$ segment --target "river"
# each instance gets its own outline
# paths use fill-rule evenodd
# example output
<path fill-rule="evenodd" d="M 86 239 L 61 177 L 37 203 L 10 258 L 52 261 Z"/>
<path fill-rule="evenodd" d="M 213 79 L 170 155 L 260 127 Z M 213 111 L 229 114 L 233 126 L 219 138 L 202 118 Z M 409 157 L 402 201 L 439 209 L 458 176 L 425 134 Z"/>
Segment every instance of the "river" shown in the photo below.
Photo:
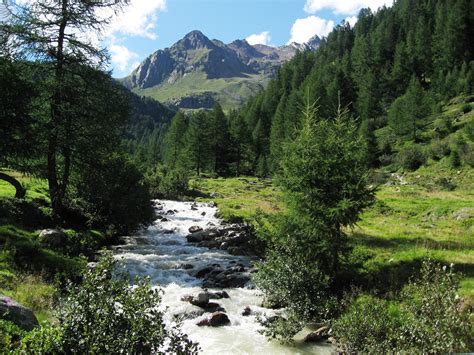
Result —
<path fill-rule="evenodd" d="M 221 250 L 198 247 L 187 242 L 188 229 L 192 226 L 199 226 L 204 229 L 212 225 L 219 226 L 222 222 L 216 216 L 217 208 L 209 204 L 171 201 L 156 201 L 161 211 L 175 211 L 167 216 L 165 221 L 158 220 L 151 226 L 134 236 L 127 238 L 127 243 L 116 248 L 115 257 L 121 261 L 120 265 L 133 277 L 148 276 L 155 287 L 161 287 L 164 291 L 162 303 L 166 308 L 166 322 L 172 322 L 176 315 L 199 311 L 199 308 L 181 300 L 183 296 L 196 294 L 202 291 L 202 280 L 192 276 L 196 271 L 213 264 L 226 265 L 242 264 L 250 268 L 252 260 L 248 257 L 234 256 Z M 300 337 L 293 346 L 282 345 L 274 341 L 269 341 L 257 331 L 262 328 L 256 319 L 255 313 L 272 314 L 273 311 L 260 307 L 262 301 L 261 294 L 250 286 L 242 288 L 225 288 L 230 298 L 216 300 L 226 311 L 231 323 L 222 327 L 198 327 L 196 323 L 210 314 L 208 313 L 182 322 L 182 329 L 193 341 L 198 342 L 203 354 L 328 354 L 332 352 L 332 346 L 324 344 L 315 345 L 303 343 Z M 253 315 L 243 317 L 242 312 L 246 306 L 250 306 Z M 182 268 L 184 264 L 192 265 L 191 269 Z M 215 289 L 210 291 L 223 291 Z"/>

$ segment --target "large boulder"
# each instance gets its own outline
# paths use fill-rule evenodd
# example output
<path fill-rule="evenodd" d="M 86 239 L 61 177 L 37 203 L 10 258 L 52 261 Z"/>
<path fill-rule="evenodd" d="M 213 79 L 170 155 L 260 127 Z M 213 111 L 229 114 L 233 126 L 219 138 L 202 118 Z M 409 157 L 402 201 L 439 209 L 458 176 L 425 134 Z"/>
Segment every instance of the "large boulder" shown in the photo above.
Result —
<path fill-rule="evenodd" d="M 39 326 L 38 320 L 37 319 L 32 311 L 18 303 L 9 297 L 3 296 L 0 295 L 0 319 L 4 319 L 11 322 L 24 329 L 30 331 Z"/>
<path fill-rule="evenodd" d="M 204 319 L 197 323 L 198 326 L 208 326 L 215 327 L 222 326 L 230 324 L 230 321 L 228 317 L 225 313 L 220 312 L 216 312 L 209 316 L 208 318 Z"/>
<path fill-rule="evenodd" d="M 209 302 L 210 297 L 209 293 L 205 292 L 201 292 L 194 296 L 185 296 L 180 300 L 191 303 L 193 305 L 200 307 L 205 307 Z"/>
<path fill-rule="evenodd" d="M 219 235 L 217 231 L 218 230 L 212 229 L 209 230 L 196 232 L 190 234 L 186 237 L 188 242 L 193 243 L 197 243 L 211 240 L 215 238 Z"/>
<path fill-rule="evenodd" d="M 59 229 L 44 229 L 40 231 L 38 238 L 39 242 L 48 246 L 53 247 L 63 247 L 67 239 L 67 235 L 63 230 Z"/>

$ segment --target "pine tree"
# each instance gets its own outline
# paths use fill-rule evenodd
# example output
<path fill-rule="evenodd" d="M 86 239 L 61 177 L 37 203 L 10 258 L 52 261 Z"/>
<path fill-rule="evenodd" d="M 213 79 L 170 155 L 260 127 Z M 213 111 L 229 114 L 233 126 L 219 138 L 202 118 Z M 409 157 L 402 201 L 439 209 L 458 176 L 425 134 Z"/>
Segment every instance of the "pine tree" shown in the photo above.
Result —
<path fill-rule="evenodd" d="M 181 160 L 181 154 L 185 145 L 185 138 L 187 127 L 186 118 L 180 110 L 172 119 L 170 125 L 165 137 L 165 162 L 174 170 Z"/>
<path fill-rule="evenodd" d="M 229 146 L 229 129 L 227 119 L 221 107 L 218 103 L 210 113 L 212 134 L 212 144 L 213 166 L 213 170 L 215 174 L 222 175 L 228 174 Z"/>
<path fill-rule="evenodd" d="M 245 121 L 244 117 L 235 111 L 231 111 L 229 118 L 230 124 L 229 130 L 231 141 L 231 151 L 232 161 L 235 165 L 235 175 L 238 176 L 242 174 L 245 170 L 244 166 L 252 161 L 251 156 L 251 140 L 247 125 Z"/>
<path fill-rule="evenodd" d="M 389 111 L 389 124 L 396 134 L 403 138 L 407 136 L 416 143 L 419 139 L 419 131 L 426 123 L 424 119 L 431 114 L 432 106 L 430 98 L 423 89 L 418 80 L 414 77 L 411 81 L 409 86 L 405 94 L 394 101 Z"/>
<path fill-rule="evenodd" d="M 203 111 L 198 111 L 191 116 L 186 134 L 186 154 L 190 168 L 195 169 L 197 176 L 200 176 L 201 172 L 209 167 L 209 164 L 212 160 L 211 154 L 212 152 L 212 128 L 209 116 Z"/>

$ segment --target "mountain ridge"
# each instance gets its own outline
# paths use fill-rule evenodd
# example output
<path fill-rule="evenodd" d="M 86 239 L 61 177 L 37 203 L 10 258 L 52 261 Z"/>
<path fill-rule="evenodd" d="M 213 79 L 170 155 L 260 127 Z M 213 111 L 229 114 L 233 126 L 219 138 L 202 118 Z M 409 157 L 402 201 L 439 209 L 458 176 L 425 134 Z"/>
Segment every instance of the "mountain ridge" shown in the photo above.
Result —
<path fill-rule="evenodd" d="M 210 39 L 200 31 L 194 29 L 168 48 L 160 49 L 151 54 L 134 69 L 130 75 L 121 80 L 126 87 L 135 93 L 157 99 L 177 108 L 193 109 L 210 108 L 217 102 L 230 108 L 241 105 L 250 96 L 262 89 L 265 85 L 277 72 L 279 67 L 285 62 L 293 58 L 297 51 L 306 50 L 316 50 L 320 42 L 319 37 L 315 36 L 305 44 L 292 44 L 275 47 L 264 45 L 251 45 L 244 39 L 235 40 L 228 44 L 216 39 Z"/>

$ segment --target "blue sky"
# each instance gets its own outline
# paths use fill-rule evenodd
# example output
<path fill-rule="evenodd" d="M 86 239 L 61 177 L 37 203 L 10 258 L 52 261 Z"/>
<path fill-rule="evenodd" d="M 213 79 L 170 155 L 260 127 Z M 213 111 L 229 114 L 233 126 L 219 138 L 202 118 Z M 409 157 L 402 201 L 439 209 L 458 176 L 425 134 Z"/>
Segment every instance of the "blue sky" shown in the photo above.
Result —
<path fill-rule="evenodd" d="M 292 42 L 303 43 L 315 34 L 325 36 L 337 24 L 344 20 L 354 23 L 359 10 L 364 7 L 370 7 L 374 10 L 381 6 L 391 4 L 393 0 L 355 0 L 351 1 L 331 0 L 132 0 L 124 12 L 113 19 L 111 25 L 104 32 L 104 43 L 109 49 L 111 56 L 111 68 L 115 77 L 127 76 L 142 60 L 155 51 L 170 46 L 192 30 L 199 30 L 212 39 L 219 39 L 226 43 L 239 39 L 246 39 L 252 44 L 259 43 L 277 46 Z"/>

